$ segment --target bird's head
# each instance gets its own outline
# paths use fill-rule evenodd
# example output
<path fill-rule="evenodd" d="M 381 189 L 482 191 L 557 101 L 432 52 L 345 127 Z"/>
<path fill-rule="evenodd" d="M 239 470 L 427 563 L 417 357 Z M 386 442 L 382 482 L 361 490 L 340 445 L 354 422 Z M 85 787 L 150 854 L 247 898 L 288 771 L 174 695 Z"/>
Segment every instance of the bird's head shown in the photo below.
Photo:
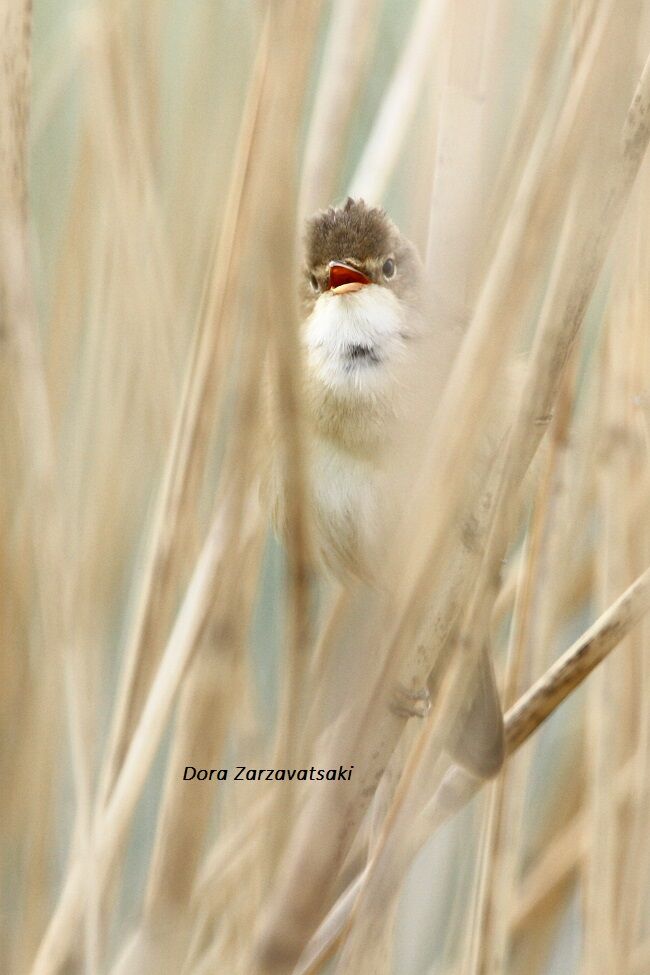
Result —
<path fill-rule="evenodd" d="M 322 410 L 324 402 L 350 416 L 350 410 L 361 417 L 364 407 L 378 417 L 394 412 L 400 391 L 409 381 L 409 365 L 417 354 L 414 341 L 421 333 L 422 269 L 416 249 L 400 232 L 383 210 L 349 198 L 342 206 L 319 211 L 308 221 L 305 239 L 305 261 L 302 278 L 302 294 L 306 315 L 301 334 L 312 401 Z"/>
<path fill-rule="evenodd" d="M 345 399 L 389 396 L 391 384 L 403 380 L 401 366 L 408 357 L 408 347 L 419 331 L 422 287 L 421 263 L 414 247 L 402 234 L 382 209 L 348 198 L 344 205 L 317 212 L 308 222 L 305 237 L 305 261 L 301 287 L 306 315 L 302 336 L 310 377 L 332 393 Z"/>
<path fill-rule="evenodd" d="M 343 206 L 330 208 L 318 212 L 308 220 L 305 237 L 305 262 L 302 286 L 302 294 L 307 311 L 311 312 L 322 296 L 330 298 L 359 291 L 371 284 L 387 289 L 401 301 L 417 305 L 420 299 L 421 285 L 421 264 L 414 247 L 401 233 L 382 208 L 367 205 L 364 201 L 348 198 Z"/>

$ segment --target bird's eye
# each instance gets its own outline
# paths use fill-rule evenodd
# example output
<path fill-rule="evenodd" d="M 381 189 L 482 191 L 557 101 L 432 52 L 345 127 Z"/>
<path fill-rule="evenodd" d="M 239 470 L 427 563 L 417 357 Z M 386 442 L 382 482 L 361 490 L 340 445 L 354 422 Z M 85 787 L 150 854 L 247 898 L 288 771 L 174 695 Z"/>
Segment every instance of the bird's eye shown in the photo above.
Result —
<path fill-rule="evenodd" d="M 388 279 L 392 278 L 394 275 L 396 267 L 395 262 L 392 258 L 388 258 L 384 263 L 382 267 L 382 273 L 385 278 Z"/>
<path fill-rule="evenodd" d="M 311 287 L 314 292 L 318 292 L 320 289 L 318 281 L 315 275 L 312 272 L 309 277 Z"/>

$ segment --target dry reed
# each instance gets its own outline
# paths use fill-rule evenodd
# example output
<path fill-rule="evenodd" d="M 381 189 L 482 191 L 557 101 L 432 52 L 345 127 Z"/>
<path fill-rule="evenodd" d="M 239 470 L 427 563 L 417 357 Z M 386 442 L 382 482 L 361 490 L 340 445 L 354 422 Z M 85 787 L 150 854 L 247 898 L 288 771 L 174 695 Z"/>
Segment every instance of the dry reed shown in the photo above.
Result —
<path fill-rule="evenodd" d="M 644 974 L 648 967 L 650 744 L 648 628 L 650 565 L 650 225 L 650 6 L 647 1 L 518 2 L 282 0 L 258 5 L 66 4 L 2 0 L 0 46 L 0 445 L 1 776 L 12 785 L 0 795 L 0 968 L 8 974 L 313 975 L 420 975 Z M 304 412 L 297 281 L 302 218 L 347 192 L 385 204 L 421 247 L 428 275 L 428 312 L 446 382 L 423 393 L 411 496 L 398 498 L 383 593 L 355 584 L 326 588 L 312 557 L 308 428 Z M 488 643 L 496 663 L 505 715 L 506 766 L 481 797 L 482 781 L 452 762 L 445 748 L 476 662 Z M 235 767 L 356 767 L 350 782 L 233 782 Z M 283 476 L 289 531 L 284 553 L 271 538 L 263 488 L 272 459 Z M 432 689 L 433 711 L 418 727 L 388 708 L 394 684 Z M 227 781 L 184 781 L 184 767 L 231 770 Z"/>

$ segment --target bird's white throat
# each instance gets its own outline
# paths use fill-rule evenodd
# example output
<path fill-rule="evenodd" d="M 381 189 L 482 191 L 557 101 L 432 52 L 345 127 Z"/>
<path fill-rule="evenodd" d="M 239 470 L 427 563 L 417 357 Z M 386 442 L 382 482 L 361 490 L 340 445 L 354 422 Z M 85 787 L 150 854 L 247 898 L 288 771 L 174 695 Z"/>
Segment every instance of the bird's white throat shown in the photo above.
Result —
<path fill-rule="evenodd" d="M 340 294 L 325 293 L 319 299 L 304 326 L 303 341 L 306 352 L 306 364 L 311 379 L 321 383 L 331 392 L 344 399 L 371 398 L 385 396 L 398 376 L 400 363 L 404 360 L 406 344 L 408 340 L 408 326 L 401 303 L 389 289 L 374 285 L 370 285 L 352 293 Z"/>
<path fill-rule="evenodd" d="M 302 336 L 305 357 L 308 410 L 317 435 L 345 450 L 368 457 L 390 448 L 390 430 L 393 420 L 403 412 L 404 398 L 413 379 L 413 359 L 417 352 L 412 341 L 421 330 L 418 316 L 389 289 L 376 285 L 368 285 L 355 292 L 344 294 L 324 293 L 318 300 L 311 314 L 303 325 Z"/>

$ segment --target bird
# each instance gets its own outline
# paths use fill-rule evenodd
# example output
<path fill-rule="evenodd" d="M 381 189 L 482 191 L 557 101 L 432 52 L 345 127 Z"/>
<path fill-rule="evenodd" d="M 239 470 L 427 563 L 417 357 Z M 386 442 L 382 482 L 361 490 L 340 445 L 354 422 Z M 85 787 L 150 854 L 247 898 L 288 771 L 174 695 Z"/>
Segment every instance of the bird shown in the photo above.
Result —
<path fill-rule="evenodd" d="M 349 197 L 340 205 L 320 210 L 307 220 L 304 238 L 304 259 L 299 283 L 303 314 L 299 335 L 303 374 L 307 459 L 307 492 L 314 557 L 323 570 L 343 584 L 354 578 L 372 588 L 382 588 L 381 567 L 386 561 L 391 529 L 400 513 L 399 499 L 407 495 L 418 431 L 426 430 L 430 416 L 424 414 L 423 403 L 433 408 L 450 368 L 451 346 L 431 324 L 424 268 L 415 246 L 404 236 L 383 208 Z M 490 655 L 487 650 L 482 654 L 468 697 L 446 745 L 455 760 L 483 779 L 496 774 L 503 759 L 503 718 Z M 288 523 L 281 474 L 276 471 L 271 488 L 272 519 L 279 536 L 286 535 Z M 428 711 L 427 693 L 396 689 L 394 708 L 404 714 L 423 715 Z"/>

